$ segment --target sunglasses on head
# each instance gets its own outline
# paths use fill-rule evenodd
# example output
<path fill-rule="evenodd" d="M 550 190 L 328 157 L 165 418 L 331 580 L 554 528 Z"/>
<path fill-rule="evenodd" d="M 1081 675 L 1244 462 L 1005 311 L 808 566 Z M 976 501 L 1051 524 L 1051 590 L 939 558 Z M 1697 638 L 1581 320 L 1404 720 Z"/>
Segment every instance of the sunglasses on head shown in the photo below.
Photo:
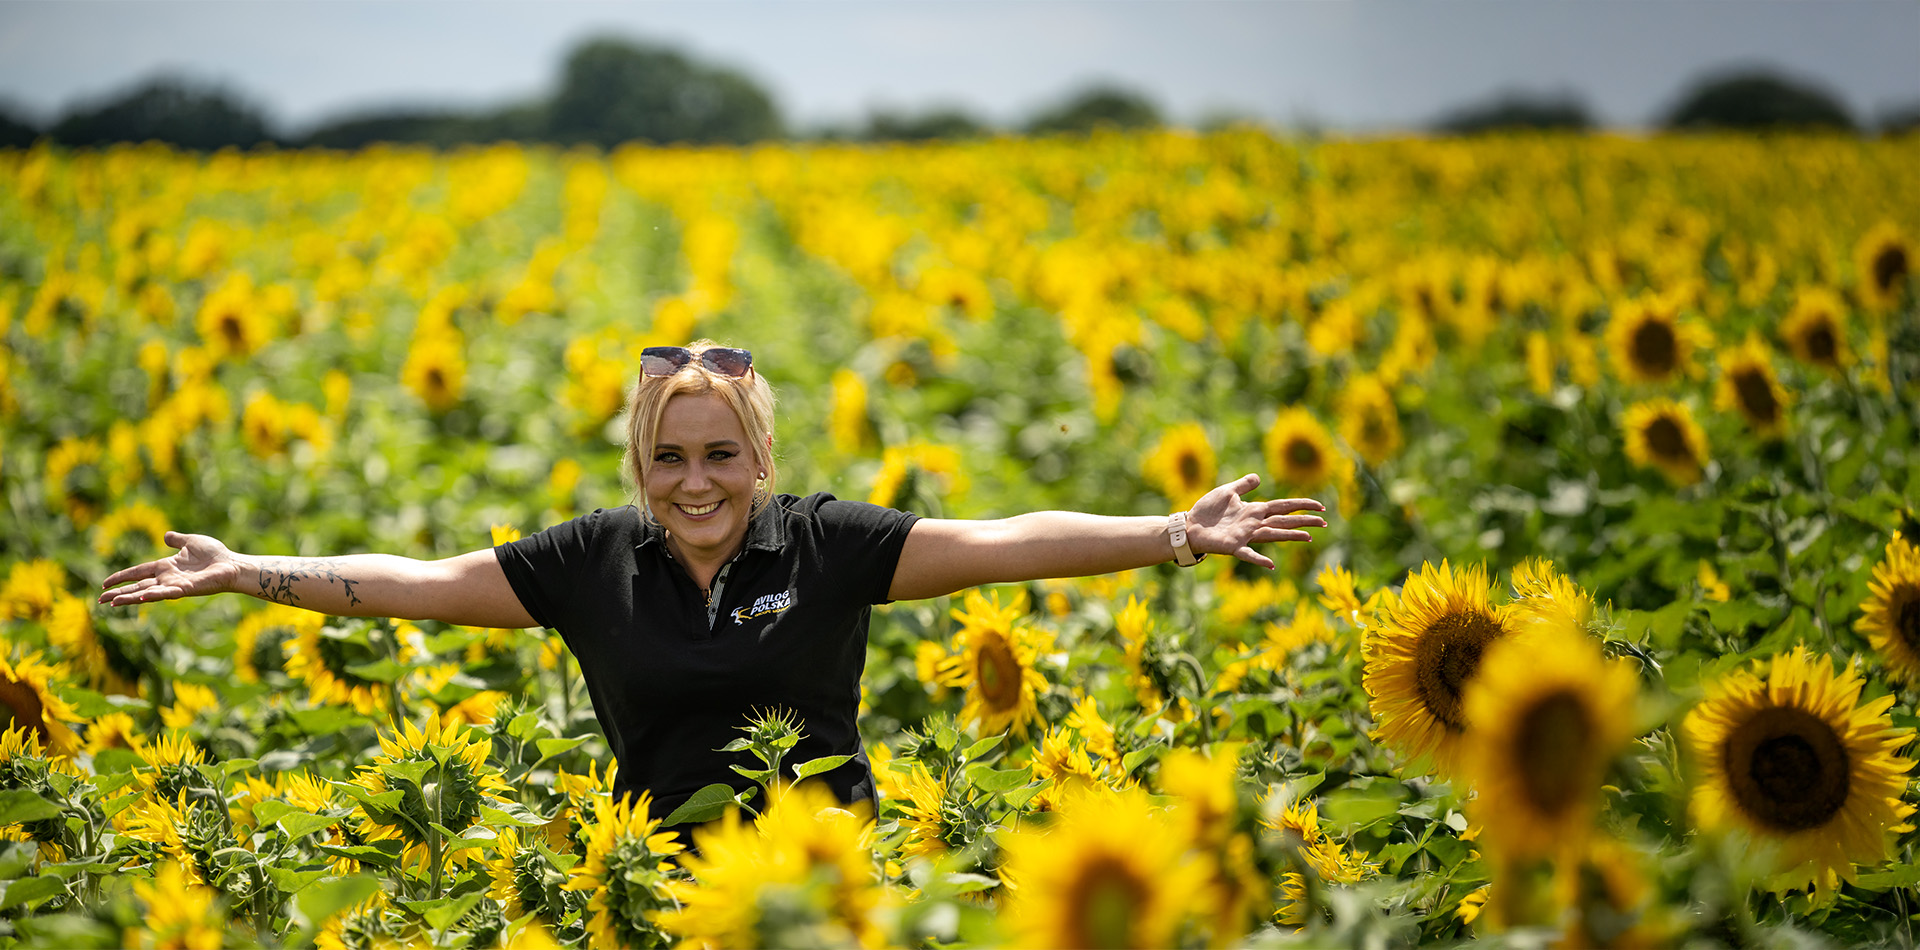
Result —
<path fill-rule="evenodd" d="M 671 376 L 697 359 L 704 368 L 721 375 L 738 378 L 748 375 L 752 366 L 752 353 L 747 349 L 711 347 L 697 354 L 685 347 L 673 346 L 656 346 L 643 349 L 641 356 L 642 375 L 653 377 Z"/>

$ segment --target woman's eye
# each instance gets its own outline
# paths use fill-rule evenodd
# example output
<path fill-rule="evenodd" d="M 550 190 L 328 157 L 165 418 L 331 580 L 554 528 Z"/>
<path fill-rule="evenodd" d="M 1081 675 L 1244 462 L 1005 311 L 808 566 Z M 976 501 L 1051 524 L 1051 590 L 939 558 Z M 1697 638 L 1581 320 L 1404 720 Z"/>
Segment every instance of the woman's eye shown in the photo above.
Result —
<path fill-rule="evenodd" d="M 657 463 L 669 463 L 678 461 L 679 457 L 677 453 L 668 452 L 657 455 L 654 460 Z"/>
<path fill-rule="evenodd" d="M 725 451 L 716 451 L 709 454 L 709 459 L 713 461 L 725 461 L 734 457 L 736 453 Z"/>

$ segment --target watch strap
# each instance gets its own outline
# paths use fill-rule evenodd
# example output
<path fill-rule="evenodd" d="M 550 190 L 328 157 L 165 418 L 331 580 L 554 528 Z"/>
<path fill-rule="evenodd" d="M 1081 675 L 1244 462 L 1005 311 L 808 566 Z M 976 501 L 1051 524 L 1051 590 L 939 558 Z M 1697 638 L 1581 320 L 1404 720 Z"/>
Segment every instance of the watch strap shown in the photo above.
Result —
<path fill-rule="evenodd" d="M 1175 512 L 1169 516 L 1167 528 L 1170 542 L 1174 552 L 1174 559 L 1179 566 L 1190 567 L 1198 563 L 1206 555 L 1202 554 L 1196 555 L 1191 548 L 1187 529 L 1185 512 Z"/>

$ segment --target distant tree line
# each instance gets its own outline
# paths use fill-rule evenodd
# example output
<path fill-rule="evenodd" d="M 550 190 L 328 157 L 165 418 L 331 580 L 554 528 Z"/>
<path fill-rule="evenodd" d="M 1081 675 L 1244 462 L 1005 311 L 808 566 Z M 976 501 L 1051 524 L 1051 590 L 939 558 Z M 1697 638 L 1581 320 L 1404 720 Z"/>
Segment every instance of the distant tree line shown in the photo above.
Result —
<path fill-rule="evenodd" d="M 0 104 L 0 147 L 23 147 L 43 138 L 75 147 L 155 140 L 194 150 L 275 145 L 353 149 L 381 142 L 439 147 L 512 141 L 608 147 L 625 142 L 708 144 L 735 144 L 795 137 L 768 91 L 740 71 L 699 61 L 668 47 L 615 38 L 588 39 L 568 54 L 552 96 L 484 110 L 388 108 L 339 117 L 297 135 L 278 133 L 263 110 L 224 88 L 170 76 L 157 77 L 121 92 L 75 106 L 45 128 Z M 1791 128 L 1868 132 L 1832 94 L 1816 86 L 1763 71 L 1708 77 L 1687 90 L 1661 120 L 1663 127 L 1680 130 Z M 1471 134 L 1510 129 L 1589 129 L 1597 124 L 1583 102 L 1571 94 L 1510 93 L 1440 116 L 1432 128 L 1444 134 Z M 1158 107 L 1144 95 L 1115 86 L 1097 85 L 1071 94 L 1012 130 L 1035 135 L 1084 133 L 1098 128 L 1147 129 L 1164 123 Z M 861 141 L 963 140 L 1003 131 L 962 108 L 937 107 L 919 112 L 875 110 L 862 126 L 816 130 L 813 137 Z M 1881 116 L 1879 131 L 1892 135 L 1920 127 L 1920 103 Z"/>

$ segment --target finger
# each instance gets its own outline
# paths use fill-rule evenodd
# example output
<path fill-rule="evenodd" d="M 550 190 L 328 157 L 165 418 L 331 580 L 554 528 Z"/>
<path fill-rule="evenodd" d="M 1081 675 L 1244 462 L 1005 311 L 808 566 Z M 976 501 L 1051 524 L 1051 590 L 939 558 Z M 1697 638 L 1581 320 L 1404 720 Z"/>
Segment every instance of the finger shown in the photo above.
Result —
<path fill-rule="evenodd" d="M 1245 495 L 1257 489 L 1261 482 L 1259 475 L 1255 473 L 1248 473 L 1226 486 L 1236 495 Z"/>
<path fill-rule="evenodd" d="M 182 533 L 171 530 L 166 530 L 163 536 L 163 542 L 170 547 L 178 549 L 184 547 L 188 542 L 190 536 Z"/>
<path fill-rule="evenodd" d="M 1296 528 L 1327 527 L 1328 523 L 1323 517 L 1313 514 L 1297 515 L 1278 515 L 1270 516 L 1264 519 L 1262 526 L 1272 528 Z"/>
<path fill-rule="evenodd" d="M 121 570 L 111 575 L 102 582 L 102 589 L 110 589 L 129 582 L 154 577 L 164 566 L 162 561 L 152 561 Z"/>
<path fill-rule="evenodd" d="M 1260 505 L 1264 515 L 1286 514 L 1301 511 L 1310 511 L 1323 512 L 1327 510 L 1324 504 L 1314 499 L 1308 498 L 1270 499 Z"/>
<path fill-rule="evenodd" d="M 1234 556 L 1241 560 L 1272 571 L 1276 566 L 1271 559 L 1247 546 L 1242 546 L 1233 552 Z"/>
<path fill-rule="evenodd" d="M 1255 531 L 1249 540 L 1249 544 L 1260 543 L 1285 542 L 1309 542 L 1313 540 L 1312 535 L 1303 530 L 1288 530 L 1264 527 Z"/>

